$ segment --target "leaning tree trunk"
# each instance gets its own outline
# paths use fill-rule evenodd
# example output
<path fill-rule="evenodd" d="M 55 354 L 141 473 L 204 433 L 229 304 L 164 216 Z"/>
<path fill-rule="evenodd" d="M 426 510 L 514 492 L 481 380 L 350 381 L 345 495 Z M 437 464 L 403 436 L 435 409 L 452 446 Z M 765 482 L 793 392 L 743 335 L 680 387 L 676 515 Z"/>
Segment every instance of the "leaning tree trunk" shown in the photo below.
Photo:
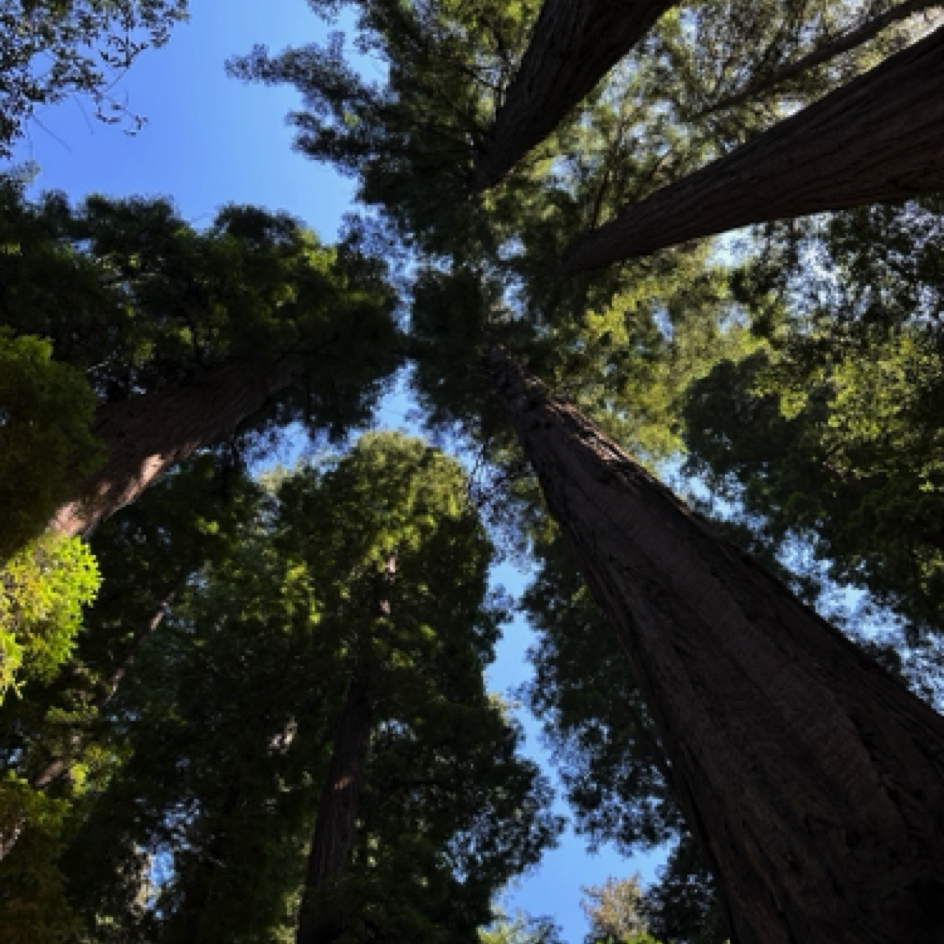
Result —
<path fill-rule="evenodd" d="M 674 5 L 678 0 L 545 0 L 518 71 L 496 116 L 474 170 L 473 189 L 478 192 L 496 185 L 527 152 L 545 138 L 559 123 L 594 87 L 605 74 L 643 38 L 661 14 Z"/>
<path fill-rule="evenodd" d="M 575 409 L 551 396 L 499 349 L 487 358 L 497 389 L 526 454 L 538 474 L 550 510 L 568 536 L 595 597 L 608 615 L 651 712 L 669 761 L 671 782 L 682 812 L 706 841 L 730 906 L 739 944 L 928 944 L 944 941 L 944 720 L 735 547 L 721 539 Z"/>
<path fill-rule="evenodd" d="M 371 699 L 366 661 L 362 660 L 351 680 L 336 730 L 332 754 L 320 798 L 305 877 L 305 898 L 298 927 L 297 944 L 329 944 L 339 936 L 344 927 L 330 909 L 317 899 L 318 893 L 323 892 L 348 864 L 355 836 L 358 802 L 362 787 L 371 731 Z"/>
<path fill-rule="evenodd" d="M 96 412 L 91 431 L 104 443 L 108 454 L 104 465 L 92 478 L 78 487 L 84 497 L 68 502 L 57 510 L 49 526 L 68 535 L 84 534 L 134 500 L 166 470 L 190 456 L 195 450 L 220 440 L 292 382 L 300 369 L 297 360 L 285 358 L 275 364 L 253 364 L 235 360 L 203 372 L 189 383 L 101 405 Z"/>
<path fill-rule="evenodd" d="M 575 241 L 565 253 L 561 268 L 566 275 L 597 268 L 618 260 L 751 224 L 911 197 L 944 187 L 944 27 L 889 60 L 719 160 L 625 209 L 611 221 Z"/>

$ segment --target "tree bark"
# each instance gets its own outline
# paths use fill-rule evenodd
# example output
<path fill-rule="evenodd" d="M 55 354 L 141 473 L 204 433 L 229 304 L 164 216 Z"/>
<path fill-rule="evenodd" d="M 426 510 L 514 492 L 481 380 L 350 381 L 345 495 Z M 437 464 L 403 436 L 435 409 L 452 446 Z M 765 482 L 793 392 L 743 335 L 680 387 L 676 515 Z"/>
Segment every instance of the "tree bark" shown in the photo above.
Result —
<path fill-rule="evenodd" d="M 671 765 L 671 782 L 683 813 L 706 842 L 731 908 L 738 944 L 930 944 L 944 941 L 944 719 L 913 695 L 734 546 L 721 539 L 575 409 L 550 395 L 499 349 L 486 358 L 500 398 L 541 483 L 550 511 L 571 541 L 592 592 L 608 616 L 648 706 Z"/>
<path fill-rule="evenodd" d="M 351 680 L 338 723 L 327 775 L 322 789 L 305 877 L 306 897 L 324 888 L 343 871 L 349 860 L 355 836 L 357 807 L 364 777 L 364 772 L 371 731 L 371 699 L 366 661 L 362 659 Z M 329 909 L 311 906 L 302 908 L 296 944 L 331 944 L 344 929 Z"/>
<path fill-rule="evenodd" d="M 674 5 L 678 0 L 545 0 L 518 71 L 498 111 L 473 173 L 473 191 L 480 192 L 496 185 L 519 160 L 553 130 L 572 108 L 582 100 L 605 74 L 643 38 L 661 14 Z"/>
<path fill-rule="evenodd" d="M 68 535 L 82 535 L 135 499 L 164 472 L 202 447 L 216 442 L 265 405 L 270 398 L 288 386 L 300 370 L 297 360 L 285 358 L 275 364 L 257 365 L 235 360 L 203 372 L 189 383 L 101 405 L 97 410 L 91 431 L 104 442 L 108 454 L 104 466 L 78 489 L 84 497 L 66 503 L 56 512 L 49 526 Z"/>
<path fill-rule="evenodd" d="M 329 886 L 345 869 L 349 861 L 355 837 L 358 805 L 363 783 L 372 728 L 372 646 L 376 625 L 372 625 L 360 642 L 357 659 L 337 727 L 327 775 L 322 789 L 306 871 L 303 902 L 295 944 L 332 944 L 345 930 L 343 918 L 321 903 L 312 900 L 315 895 Z M 397 552 L 395 548 L 388 553 L 384 566 L 373 581 L 373 610 L 377 621 L 385 621 L 391 614 L 391 589 L 396 573 Z"/>
<path fill-rule="evenodd" d="M 616 218 L 575 241 L 565 253 L 561 269 L 566 275 L 598 268 L 620 259 L 646 254 L 668 246 L 752 224 L 885 201 L 903 199 L 944 187 L 944 31 L 942 27 L 931 35 L 726 156 L 622 211 Z"/>
<path fill-rule="evenodd" d="M 895 6 L 868 20 L 846 33 L 827 41 L 796 61 L 787 63 L 748 85 L 740 91 L 732 94 L 716 102 L 703 112 L 703 116 L 713 114 L 740 104 L 779 85 L 864 44 L 874 38 L 883 30 L 894 23 L 903 21 L 923 11 L 941 7 L 941 0 L 905 0 Z"/>

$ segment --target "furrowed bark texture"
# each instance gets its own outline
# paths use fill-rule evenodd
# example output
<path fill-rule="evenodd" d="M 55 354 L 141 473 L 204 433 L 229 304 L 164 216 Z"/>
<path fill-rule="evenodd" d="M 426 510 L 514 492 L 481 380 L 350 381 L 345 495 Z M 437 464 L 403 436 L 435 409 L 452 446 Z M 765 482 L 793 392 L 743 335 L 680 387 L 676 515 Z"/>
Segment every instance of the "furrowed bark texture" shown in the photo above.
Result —
<path fill-rule="evenodd" d="M 90 481 L 83 483 L 82 493 L 89 497 L 67 503 L 58 510 L 49 526 L 68 535 L 87 534 L 98 524 L 134 500 L 163 473 L 201 447 L 217 442 L 292 382 L 299 369 L 297 362 L 285 358 L 279 364 L 260 366 L 235 361 L 204 371 L 188 384 L 104 404 L 96 411 L 91 431 L 104 442 L 107 452 L 106 462 Z"/>
<path fill-rule="evenodd" d="M 496 185 L 527 152 L 545 138 L 559 123 L 594 87 L 601 78 L 643 38 L 661 14 L 675 4 L 678 0 L 545 0 L 518 71 L 497 114 L 474 171 L 473 190 L 479 192 Z"/>
<path fill-rule="evenodd" d="M 561 269 L 566 275 L 602 267 L 612 262 L 747 225 L 909 197 L 944 188 L 944 31 L 944 27 L 870 71 L 717 161 L 625 209 L 611 221 L 575 241 L 565 253 Z"/>
<path fill-rule="evenodd" d="M 681 809 L 719 867 L 722 890 L 729 902 L 739 944 L 925 944 L 944 941 L 944 721 L 732 545 L 717 537 L 670 493 L 573 408 L 551 396 L 501 351 L 492 351 L 487 362 L 523 448 L 539 477 L 550 510 L 572 543 L 592 591 L 608 616 L 647 703 L 669 760 L 670 780 Z"/>
<path fill-rule="evenodd" d="M 342 872 L 349 860 L 355 836 L 358 802 L 364 779 L 364 772 L 371 731 L 371 704 L 367 666 L 362 662 L 351 681 L 339 720 L 326 779 L 321 793 L 305 879 L 306 893 L 318 892 Z M 297 934 L 297 944 L 329 944 L 344 930 L 330 911 L 322 908 L 303 907 Z"/>

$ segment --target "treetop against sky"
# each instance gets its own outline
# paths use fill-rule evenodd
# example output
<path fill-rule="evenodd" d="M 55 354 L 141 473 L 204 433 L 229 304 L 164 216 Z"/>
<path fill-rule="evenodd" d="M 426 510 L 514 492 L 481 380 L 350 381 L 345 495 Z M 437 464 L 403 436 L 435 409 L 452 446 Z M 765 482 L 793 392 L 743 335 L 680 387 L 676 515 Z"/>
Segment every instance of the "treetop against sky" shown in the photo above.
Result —
<path fill-rule="evenodd" d="M 498 365 L 509 349 L 612 432 L 625 437 L 650 460 L 678 449 L 677 434 L 657 436 L 657 417 L 674 424 L 684 386 L 721 357 L 740 357 L 751 349 L 735 313 L 764 299 L 729 290 L 738 283 L 704 246 L 695 245 L 569 282 L 560 278 L 555 261 L 568 242 L 589 231 L 607 233 L 625 207 L 708 179 L 712 157 L 731 162 L 803 121 L 803 110 L 784 126 L 777 121 L 868 68 L 911 38 L 908 27 L 879 32 L 869 17 L 895 24 L 887 3 L 830 5 L 798 0 L 790 8 L 732 3 L 668 10 L 669 4 L 652 4 L 641 30 L 656 24 L 637 51 L 582 104 L 560 99 L 548 128 L 506 151 L 503 168 L 483 173 L 490 190 L 478 201 L 468 199 L 469 175 L 491 140 L 503 141 L 501 98 L 513 99 L 517 62 L 537 62 L 531 82 L 541 85 L 555 40 L 551 13 L 580 12 L 580 3 L 551 3 L 530 33 L 522 29 L 538 12 L 517 8 L 498 14 L 488 3 L 402 6 L 380 2 L 354 4 L 355 57 L 347 61 L 339 38 L 272 57 L 260 50 L 230 68 L 245 77 L 298 87 L 305 100 L 292 116 L 296 148 L 356 179 L 356 196 L 373 210 L 373 222 L 354 229 L 373 247 L 406 245 L 422 268 L 399 284 L 412 280 L 413 355 L 420 367 L 414 379 L 423 403 L 506 461 L 518 446 L 490 430 L 498 414 L 483 393 L 507 390 Z M 215 104 L 215 90 L 191 104 L 194 74 L 189 58 L 168 59 L 150 76 L 135 65 L 172 140 L 167 149 L 123 145 L 114 152 L 141 155 L 136 180 L 149 180 L 142 166 L 165 156 L 158 180 L 179 185 L 187 200 L 205 199 L 219 177 L 229 186 L 283 195 L 296 216 L 299 196 L 279 188 L 277 167 L 297 167 L 284 155 L 259 161 L 263 114 L 272 115 L 274 94 L 258 98 L 258 110 L 238 106 L 234 82 Z M 671 725 L 672 715 L 713 723 L 727 703 L 699 715 L 655 679 L 661 673 L 686 675 L 682 662 L 632 642 L 634 632 L 646 635 L 653 609 L 598 558 L 581 522 L 567 519 L 577 495 L 558 491 L 547 468 L 570 447 L 563 441 L 539 447 L 517 401 L 505 403 L 566 533 L 575 538 L 592 587 L 637 658 L 667 776 L 690 821 L 704 823 L 721 811 L 697 785 L 740 782 L 745 769 L 765 770 L 774 754 L 718 777 L 699 778 L 697 755 Z M 722 826 L 698 836 L 722 866 L 737 924 L 748 937 L 778 923 L 749 890 L 748 847 L 721 843 Z M 809 882 L 789 879 L 790 923 L 822 936 L 831 919 Z M 784 859 L 827 868 L 796 836 L 778 833 L 773 845 L 794 842 Z M 865 671 L 858 685 L 834 685 L 855 713 L 874 678 Z M 861 760 L 858 737 L 840 717 L 844 752 Z M 722 547 L 700 532 L 688 542 L 708 556 Z M 901 896 L 920 896 L 906 868 L 897 872 Z M 191 48 L 197 68 L 205 70 L 212 41 Z M 845 100 L 841 91 L 809 110 L 832 121 L 829 102 Z M 752 673 L 763 660 L 755 638 L 745 664 Z M 797 611 L 785 606 L 782 625 L 806 626 Z M 698 353 L 693 311 L 709 327 Z M 716 675 L 708 687 L 720 698 L 733 687 Z M 330 176 L 312 202 L 329 207 Z M 777 214 L 790 217 L 797 206 L 790 191 Z M 702 614 L 678 619 L 712 628 L 714 618 Z M 888 78 L 899 60 L 893 57 L 873 74 Z M 761 578 L 744 573 L 743 580 L 762 595 Z M 791 60 L 807 60 L 808 72 L 784 69 Z M 933 36 L 915 47 L 939 55 Z M 835 44 L 827 56 L 816 51 L 824 36 Z M 456 316 L 462 316 L 462 344 L 454 337 Z M 876 793 L 865 805 L 873 811 L 884 802 Z M 885 745 L 878 766 L 897 755 Z M 901 712 L 917 712 L 916 703 L 903 699 Z M 614 63 L 601 56 L 598 78 Z M 892 149 L 888 172 L 903 158 Z M 845 881 L 849 870 L 837 866 L 836 881 Z M 488 371 L 476 359 L 489 350 Z M 847 852 L 835 844 L 835 866 Z M 835 659 L 857 659 L 836 648 Z M 849 88 L 866 89 L 868 76 Z M 637 532 L 641 546 L 654 536 Z"/>

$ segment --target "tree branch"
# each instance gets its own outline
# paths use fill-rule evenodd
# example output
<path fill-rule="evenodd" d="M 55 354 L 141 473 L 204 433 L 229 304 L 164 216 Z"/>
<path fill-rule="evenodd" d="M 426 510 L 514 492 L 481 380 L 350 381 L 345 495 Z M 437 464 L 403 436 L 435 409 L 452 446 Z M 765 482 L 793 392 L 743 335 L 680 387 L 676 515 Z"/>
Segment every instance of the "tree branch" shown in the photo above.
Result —
<path fill-rule="evenodd" d="M 803 73 L 867 42 L 892 23 L 902 21 L 923 10 L 944 6 L 940 0 L 905 0 L 899 4 L 862 24 L 858 27 L 823 45 L 797 60 L 782 66 L 761 79 L 722 99 L 700 113 L 698 117 L 703 118 L 741 104 Z"/>

